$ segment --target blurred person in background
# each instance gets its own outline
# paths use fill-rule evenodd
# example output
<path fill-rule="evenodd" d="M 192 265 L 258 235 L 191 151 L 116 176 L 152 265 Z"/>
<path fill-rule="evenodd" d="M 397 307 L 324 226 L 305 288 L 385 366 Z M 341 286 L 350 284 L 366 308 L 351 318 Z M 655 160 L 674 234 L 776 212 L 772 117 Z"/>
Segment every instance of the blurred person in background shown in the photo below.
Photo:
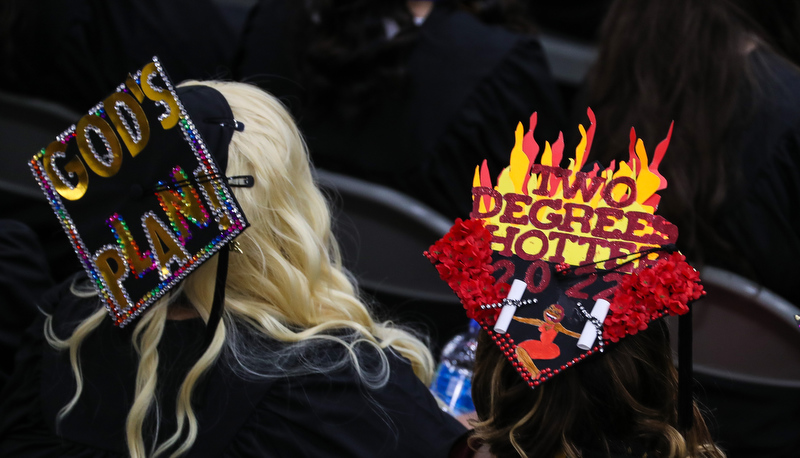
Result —
<path fill-rule="evenodd" d="M 218 7 L 213 0 L 118 0 L 111 2 L 100 0 L 45 0 L 33 2 L 22 0 L 3 0 L 0 9 L 0 90 L 56 102 L 83 114 L 119 84 L 119 76 L 156 55 L 170 68 L 174 80 L 217 78 L 230 75 L 230 64 L 236 45 L 236 34 L 222 18 Z"/>
<path fill-rule="evenodd" d="M 598 126 L 593 147 L 603 161 L 628 158 L 618 153 L 628 150 L 627 140 L 632 120 L 640 120 L 636 132 L 650 149 L 675 120 L 669 149 L 671 159 L 665 166 L 670 183 L 658 210 L 681 228 L 680 248 L 692 261 L 721 267 L 749 277 L 796 304 L 800 304 L 800 290 L 794 287 L 794 279 L 800 272 L 800 213 L 792 210 L 800 198 L 800 58 L 800 1 L 782 0 L 766 3 L 748 0 L 679 0 L 675 1 L 616 2 L 608 14 L 598 61 L 588 77 L 588 104 L 595 110 Z"/>
<path fill-rule="evenodd" d="M 313 162 L 319 167 L 390 186 L 422 201 L 449 217 L 465 216 L 469 211 L 469 186 L 476 164 L 486 157 L 492 170 L 498 170 L 510 153 L 514 140 L 504 134 L 533 111 L 539 111 L 538 141 L 556 141 L 562 117 L 561 103 L 540 45 L 525 14 L 525 4 L 512 0 L 498 2 L 445 0 L 434 2 L 395 0 L 383 2 L 348 0 L 316 0 L 308 2 L 262 0 L 251 15 L 237 60 L 238 78 L 256 83 L 279 96 L 288 105 L 305 132 Z"/>
<path fill-rule="evenodd" d="M 753 279 L 796 305 L 800 303 L 800 293 L 795 280 L 800 273 L 800 213 L 796 211 L 800 193 L 800 2 L 789 0 L 763 2 L 752 0 L 678 0 L 615 1 L 605 22 L 598 61 L 588 77 L 587 102 L 597 114 L 597 130 L 592 148 L 602 161 L 627 158 L 629 128 L 636 119 L 636 133 L 650 150 L 675 120 L 668 156 L 660 170 L 670 181 L 658 211 L 681 229 L 679 247 L 693 263 L 720 267 Z M 761 388 L 710 381 L 698 392 L 715 412 L 718 425 L 710 424 L 719 444 L 732 456 L 795 456 L 800 443 L 800 394 L 797 390 Z M 755 345 L 753 351 L 768 351 Z"/>

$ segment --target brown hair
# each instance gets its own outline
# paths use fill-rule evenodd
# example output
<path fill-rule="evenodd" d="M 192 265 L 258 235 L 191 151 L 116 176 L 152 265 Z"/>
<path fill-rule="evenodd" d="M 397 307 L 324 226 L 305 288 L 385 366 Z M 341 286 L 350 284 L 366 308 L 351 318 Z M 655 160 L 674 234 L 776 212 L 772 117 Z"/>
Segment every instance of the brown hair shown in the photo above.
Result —
<path fill-rule="evenodd" d="M 482 332 L 478 344 L 472 394 L 479 420 L 475 425 L 474 441 L 487 444 L 495 457 L 553 457 L 560 453 L 570 457 L 579 457 L 585 449 L 607 454 L 622 450 L 662 457 L 724 457 L 723 453 L 714 446 L 707 428 L 698 408 L 694 405 L 694 427 L 683 435 L 678 429 L 677 398 L 678 388 L 677 373 L 672 362 L 668 331 L 662 321 L 652 323 L 648 329 L 608 347 L 604 353 L 590 358 L 534 389 L 528 386 L 489 337 Z"/>

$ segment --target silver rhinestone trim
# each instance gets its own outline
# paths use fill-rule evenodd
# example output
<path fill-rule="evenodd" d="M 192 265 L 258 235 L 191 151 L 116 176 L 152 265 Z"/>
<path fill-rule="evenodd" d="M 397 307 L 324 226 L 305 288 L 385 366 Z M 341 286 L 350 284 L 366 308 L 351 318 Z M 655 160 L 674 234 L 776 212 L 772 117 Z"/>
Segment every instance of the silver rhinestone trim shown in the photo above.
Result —
<path fill-rule="evenodd" d="M 110 167 L 113 163 L 114 157 L 113 151 L 109 142 L 101 130 L 101 129 L 93 125 L 88 125 L 84 132 L 84 137 L 93 156 L 106 167 Z M 97 152 L 93 142 L 92 141 L 90 135 L 90 131 L 98 135 L 104 144 L 106 151 L 106 155 L 101 155 Z"/>
<path fill-rule="evenodd" d="M 115 104 L 114 108 L 125 129 L 132 139 L 134 143 L 138 144 L 142 139 L 142 130 L 137 118 L 129 106 L 122 101 L 118 100 Z M 127 120 L 123 115 L 122 110 L 126 110 L 125 111 L 133 121 L 133 127 L 130 126 Z"/>

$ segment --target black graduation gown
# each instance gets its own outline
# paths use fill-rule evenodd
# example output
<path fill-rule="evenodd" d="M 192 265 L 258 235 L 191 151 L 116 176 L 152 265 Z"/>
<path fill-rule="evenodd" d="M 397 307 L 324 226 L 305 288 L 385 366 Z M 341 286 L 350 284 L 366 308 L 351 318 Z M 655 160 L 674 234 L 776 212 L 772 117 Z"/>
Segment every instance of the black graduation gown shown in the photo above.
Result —
<path fill-rule="evenodd" d="M 367 389 L 360 383 L 351 366 L 323 374 L 289 375 L 249 380 L 233 374 L 228 365 L 218 362 L 195 391 L 194 404 L 199 423 L 199 435 L 187 457 L 313 457 L 336 456 L 359 457 L 445 457 L 465 428 L 439 408 L 429 391 L 415 376 L 408 361 L 387 350 L 391 373 L 387 386 L 376 390 Z M 75 385 L 67 354 L 53 350 L 42 337 L 43 321 L 40 317 L 29 329 L 17 360 L 17 369 L 0 399 L 0 456 L 50 457 L 61 456 L 94 458 L 128 456 L 125 441 L 125 421 L 133 396 L 137 358 L 130 342 L 133 325 L 119 330 L 107 319 L 82 344 L 82 367 L 85 383 L 83 394 L 73 411 L 59 424 L 56 420 L 57 412 L 73 397 Z M 196 359 L 205 328 L 201 319 L 167 322 L 159 349 L 159 377 L 161 416 L 160 442 L 175 431 L 174 406 L 179 384 Z M 57 308 L 43 306 L 54 315 L 54 330 L 59 337 L 66 337 L 74 326 L 98 306 L 96 298 L 78 299 L 66 287 L 52 294 L 48 303 L 58 302 Z M 322 346 L 323 357 L 337 358 L 343 356 L 341 346 Z M 368 365 L 375 361 L 368 356 L 363 362 Z M 145 434 L 152 442 L 153 432 Z"/>

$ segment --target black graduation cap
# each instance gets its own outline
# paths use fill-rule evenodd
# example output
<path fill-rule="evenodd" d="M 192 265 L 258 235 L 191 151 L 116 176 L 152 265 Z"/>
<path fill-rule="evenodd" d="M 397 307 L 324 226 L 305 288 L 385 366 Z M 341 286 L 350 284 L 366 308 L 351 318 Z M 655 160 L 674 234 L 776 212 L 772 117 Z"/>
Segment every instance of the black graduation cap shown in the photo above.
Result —
<path fill-rule="evenodd" d="M 158 59 L 154 60 L 130 76 L 110 95 L 33 157 L 30 163 L 31 169 L 60 221 L 82 264 L 117 326 L 124 326 L 242 232 L 249 225 L 229 186 L 236 184 L 252 184 L 252 177 L 236 177 L 241 183 L 229 183 L 225 175 L 229 143 L 235 131 L 243 128 L 234 118 L 228 103 L 218 91 L 206 86 L 188 86 L 176 90 Z"/>

